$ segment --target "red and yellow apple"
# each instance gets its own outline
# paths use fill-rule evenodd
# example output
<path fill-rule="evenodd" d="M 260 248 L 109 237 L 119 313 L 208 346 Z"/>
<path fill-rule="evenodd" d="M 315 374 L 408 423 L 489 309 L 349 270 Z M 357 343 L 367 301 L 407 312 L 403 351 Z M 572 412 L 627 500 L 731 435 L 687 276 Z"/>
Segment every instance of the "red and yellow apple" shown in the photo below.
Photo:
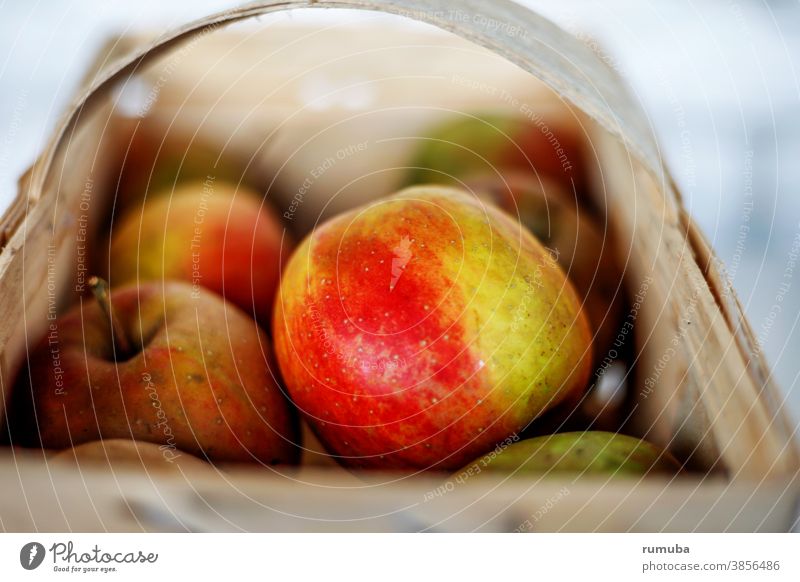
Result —
<path fill-rule="evenodd" d="M 273 327 L 278 362 L 291 397 L 328 450 L 347 466 L 405 470 L 459 468 L 573 393 L 584 390 L 590 373 L 591 352 L 590 329 L 575 291 L 553 258 L 528 231 L 498 209 L 484 205 L 460 190 L 438 187 L 415 187 L 334 218 L 313 231 L 298 248 L 287 265 L 276 300 Z"/>
<path fill-rule="evenodd" d="M 271 209 L 251 190 L 222 182 L 206 181 L 182 185 L 170 195 L 159 196 L 147 202 L 140 213 L 128 213 L 113 227 L 108 268 L 110 283 L 115 286 L 137 281 L 181 280 L 213 290 L 263 322 L 268 322 L 282 264 L 290 251 L 291 243 L 283 235 L 283 227 Z"/>
<path fill-rule="evenodd" d="M 237 308 L 205 289 L 196 294 L 190 285 L 168 282 L 116 289 L 103 309 L 96 299 L 83 302 L 52 323 L 48 334 L 30 355 L 28 366 L 20 375 L 14 391 L 16 411 L 12 420 L 13 443 L 59 450 L 99 439 L 133 439 L 158 444 L 166 451 L 183 451 L 213 461 L 257 461 L 265 464 L 296 463 L 298 431 L 295 414 L 277 381 L 268 338 L 254 321 Z M 114 314 L 111 327 L 108 313 Z"/>

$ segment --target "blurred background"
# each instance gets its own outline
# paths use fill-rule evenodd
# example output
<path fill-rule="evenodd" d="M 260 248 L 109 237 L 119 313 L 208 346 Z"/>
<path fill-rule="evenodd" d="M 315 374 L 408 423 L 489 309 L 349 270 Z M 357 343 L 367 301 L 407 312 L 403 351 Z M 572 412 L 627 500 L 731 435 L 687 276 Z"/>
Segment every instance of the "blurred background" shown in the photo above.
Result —
<path fill-rule="evenodd" d="M 668 165 L 682 188 L 686 205 L 724 262 L 764 353 L 786 395 L 786 402 L 795 420 L 800 419 L 800 330 L 800 270 L 796 271 L 800 241 L 800 8 L 798 0 L 564 0 L 560 1 L 528 0 L 528 4 L 574 33 L 598 39 L 605 60 L 620 72 L 644 104 L 658 133 Z M 16 181 L 40 151 L 97 52 L 110 35 L 143 30 L 159 33 L 197 17 L 240 3 L 228 0 L 159 1 L 85 0 L 66 3 L 12 0 L 0 4 L 0 213 L 16 195 Z"/>

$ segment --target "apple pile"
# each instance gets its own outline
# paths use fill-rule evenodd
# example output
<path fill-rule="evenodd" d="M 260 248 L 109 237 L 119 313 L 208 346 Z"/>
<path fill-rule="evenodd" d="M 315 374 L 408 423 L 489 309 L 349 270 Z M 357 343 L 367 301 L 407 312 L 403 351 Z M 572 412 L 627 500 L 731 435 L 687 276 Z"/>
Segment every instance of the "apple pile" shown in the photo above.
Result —
<path fill-rule="evenodd" d="M 575 132 L 561 131 L 553 134 L 554 122 L 538 123 L 529 118 L 497 113 L 477 113 L 457 116 L 435 125 L 419 139 L 420 144 L 409 160 L 407 183 L 426 182 L 459 186 L 468 190 L 483 201 L 493 204 L 515 217 L 552 251 L 578 292 L 592 324 L 597 359 L 601 360 L 608 354 L 621 326 L 625 303 L 621 286 L 622 272 L 605 221 L 593 213 L 585 198 L 585 179 L 580 169 L 586 164 Z"/>
<path fill-rule="evenodd" d="M 540 123 L 529 117 L 490 112 L 463 113 L 444 120 L 419 137 L 419 146 L 409 159 L 406 184 L 432 183 L 465 187 L 465 179 L 477 176 L 490 176 L 501 177 L 509 172 L 525 173 L 549 180 L 571 191 L 583 188 L 584 178 L 582 170 L 585 165 L 578 135 L 572 130 L 559 131 L 549 123 Z"/>
<path fill-rule="evenodd" d="M 62 451 L 60 459 L 148 457 L 155 467 L 183 452 L 212 463 L 247 462 L 290 466 L 300 461 L 301 418 L 330 456 L 346 468 L 402 471 L 457 470 L 492 455 L 494 469 L 529 472 L 561 471 L 641 473 L 677 468 L 667 454 L 631 437 L 584 432 L 523 440 L 497 454 L 498 443 L 516 440 L 537 420 L 577 407 L 590 386 L 597 352 L 611 345 L 624 308 L 619 289 L 622 272 L 613 257 L 602 224 L 580 202 L 578 192 L 584 185 L 577 137 L 564 134 L 557 152 L 534 124 L 500 116 L 471 116 L 433 129 L 411 161 L 407 188 L 321 222 L 295 246 L 277 212 L 254 190 L 233 181 L 197 178 L 206 158 L 187 162 L 189 180 L 172 171 L 155 172 L 162 189 L 147 188 L 138 173 L 122 191 L 125 198 L 98 255 L 98 270 L 108 279 L 91 278 L 92 297 L 85 297 L 53 323 L 47 336 L 32 350 L 16 384 L 9 430 L 14 444 Z M 564 156 L 576 165 L 566 169 Z"/>
<path fill-rule="evenodd" d="M 298 418 L 280 383 L 269 336 L 257 323 L 269 320 L 281 266 L 292 247 L 275 213 L 250 189 L 209 179 L 189 182 L 146 197 L 113 222 L 105 263 L 112 288 L 95 276 L 90 283 L 96 298 L 83 300 L 51 325 L 49 334 L 32 350 L 16 384 L 10 426 L 13 444 L 61 450 L 103 439 L 126 439 L 155 444 L 168 461 L 186 452 L 211 462 L 253 462 L 269 465 L 297 464 L 300 455 Z"/>

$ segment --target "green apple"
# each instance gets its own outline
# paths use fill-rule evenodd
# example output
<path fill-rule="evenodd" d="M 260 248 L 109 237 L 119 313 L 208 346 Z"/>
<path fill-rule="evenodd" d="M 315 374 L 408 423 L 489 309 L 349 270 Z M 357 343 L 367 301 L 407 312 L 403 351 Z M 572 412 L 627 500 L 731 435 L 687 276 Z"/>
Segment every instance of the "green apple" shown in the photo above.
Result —
<path fill-rule="evenodd" d="M 631 476 L 659 473 L 664 474 L 676 474 L 682 467 L 670 453 L 646 441 L 633 437 L 615 433 L 598 431 L 585 431 L 553 434 L 515 442 L 505 447 L 498 447 L 461 470 L 460 474 L 474 475 L 485 472 L 523 474 L 557 474 L 562 473 Z"/>

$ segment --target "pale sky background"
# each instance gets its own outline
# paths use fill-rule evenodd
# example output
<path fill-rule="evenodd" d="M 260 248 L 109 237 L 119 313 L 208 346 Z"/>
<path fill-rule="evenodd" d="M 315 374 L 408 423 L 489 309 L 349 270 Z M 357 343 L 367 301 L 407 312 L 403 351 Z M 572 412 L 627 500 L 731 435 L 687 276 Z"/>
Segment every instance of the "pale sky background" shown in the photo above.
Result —
<path fill-rule="evenodd" d="M 734 285 L 786 396 L 795 419 L 800 419 L 800 330 L 800 271 L 795 273 L 780 316 L 768 329 L 766 323 L 789 261 L 792 242 L 800 232 L 800 4 L 795 0 L 767 2 L 763 0 L 528 0 L 530 4 L 572 30 L 588 31 L 606 46 L 653 119 L 671 169 L 684 191 L 686 204 L 725 263 L 736 262 Z M 140 29 L 162 30 L 238 3 L 223 0 L 159 1 L 88 0 L 67 2 L 0 1 L 0 212 L 15 195 L 17 177 L 33 161 L 97 50 L 111 34 Z M 749 232 L 742 245 L 739 237 L 749 180 L 745 169 L 751 161 L 753 206 Z M 680 124 L 677 111 L 682 111 L 685 125 Z M 688 129 L 689 145 L 681 138 Z"/>

